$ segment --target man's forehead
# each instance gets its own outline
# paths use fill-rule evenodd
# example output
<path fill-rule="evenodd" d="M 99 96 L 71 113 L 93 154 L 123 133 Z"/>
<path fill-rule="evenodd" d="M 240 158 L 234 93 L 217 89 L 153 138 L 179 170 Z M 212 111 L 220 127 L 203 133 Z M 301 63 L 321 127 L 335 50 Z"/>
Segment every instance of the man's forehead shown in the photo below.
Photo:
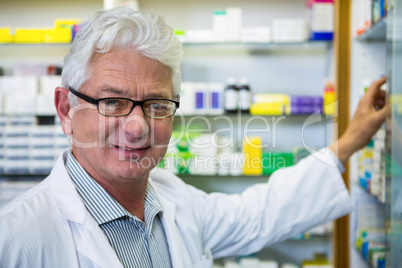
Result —
<path fill-rule="evenodd" d="M 173 93 L 173 89 L 170 83 L 163 82 L 141 83 L 130 83 L 126 85 L 119 83 L 116 86 L 105 81 L 107 83 L 102 84 L 95 90 L 97 94 L 105 93 L 108 94 L 121 96 L 125 97 L 130 98 L 136 95 L 140 92 L 145 97 L 151 98 L 155 97 L 156 98 L 172 98 L 174 94 Z"/>

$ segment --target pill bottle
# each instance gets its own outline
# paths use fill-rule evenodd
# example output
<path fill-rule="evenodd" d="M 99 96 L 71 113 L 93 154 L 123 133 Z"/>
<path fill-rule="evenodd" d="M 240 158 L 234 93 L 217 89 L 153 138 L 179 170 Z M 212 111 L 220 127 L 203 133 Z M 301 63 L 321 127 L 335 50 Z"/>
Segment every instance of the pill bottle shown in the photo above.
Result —
<path fill-rule="evenodd" d="M 241 78 L 239 82 L 239 103 L 241 112 L 248 113 L 249 113 L 250 109 L 251 96 L 251 92 L 249 84 L 247 78 Z"/>
<path fill-rule="evenodd" d="M 225 109 L 226 113 L 236 113 L 238 109 L 239 94 L 239 90 L 236 84 L 236 80 L 231 77 L 227 79 L 227 81 L 225 89 Z"/>

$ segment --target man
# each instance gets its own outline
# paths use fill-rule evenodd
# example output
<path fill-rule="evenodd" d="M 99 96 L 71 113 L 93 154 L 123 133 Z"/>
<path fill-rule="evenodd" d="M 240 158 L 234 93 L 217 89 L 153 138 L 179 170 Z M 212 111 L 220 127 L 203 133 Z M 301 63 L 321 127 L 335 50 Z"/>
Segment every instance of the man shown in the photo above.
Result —
<path fill-rule="evenodd" d="M 0 212 L 0 267 L 212 267 L 212 257 L 219 257 L 253 253 L 266 246 L 293 236 L 321 223 L 330 221 L 349 212 L 352 208 L 349 195 L 339 173 L 338 159 L 343 163 L 357 150 L 365 145 L 384 121 L 385 109 L 375 110 L 375 105 L 384 106 L 383 96 L 378 89 L 385 79 L 375 82 L 361 101 L 354 117 L 344 136 L 326 150 L 306 158 L 293 167 L 280 170 L 271 176 L 269 183 L 251 187 L 239 195 L 207 194 L 183 183 L 180 179 L 164 170 L 157 169 L 151 172 L 165 154 L 172 130 L 173 116 L 179 104 L 181 46 L 170 27 L 165 24 L 161 18 L 124 9 L 115 9 L 96 13 L 85 25 L 75 40 L 66 58 L 62 76 L 63 86 L 56 89 L 55 104 L 64 131 L 72 140 L 72 149 L 66 151 L 58 160 L 50 175 L 37 186 L 13 201 Z"/>

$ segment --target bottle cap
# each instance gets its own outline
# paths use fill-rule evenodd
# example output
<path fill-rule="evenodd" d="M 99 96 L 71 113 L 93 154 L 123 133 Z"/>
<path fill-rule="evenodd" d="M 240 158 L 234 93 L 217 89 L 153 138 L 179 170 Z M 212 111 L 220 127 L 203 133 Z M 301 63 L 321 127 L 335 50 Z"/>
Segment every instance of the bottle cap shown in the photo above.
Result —
<path fill-rule="evenodd" d="M 226 11 L 224 10 L 216 10 L 214 13 L 214 15 L 226 15 Z"/>
<path fill-rule="evenodd" d="M 236 81 L 234 77 L 231 77 L 227 78 L 227 83 L 228 85 L 232 85 L 236 84 Z"/>
<path fill-rule="evenodd" d="M 240 79 L 239 82 L 239 86 L 248 85 L 248 79 L 244 77 Z"/>

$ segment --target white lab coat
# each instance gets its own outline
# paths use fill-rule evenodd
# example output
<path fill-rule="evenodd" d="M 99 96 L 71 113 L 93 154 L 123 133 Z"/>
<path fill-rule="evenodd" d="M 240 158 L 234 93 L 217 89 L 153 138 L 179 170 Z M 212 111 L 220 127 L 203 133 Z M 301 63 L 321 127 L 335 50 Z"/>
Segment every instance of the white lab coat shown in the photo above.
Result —
<path fill-rule="evenodd" d="M 305 159 L 292 168 L 283 169 L 271 176 L 269 183 L 256 185 L 239 195 L 207 194 L 183 183 L 180 179 L 167 171 L 158 169 L 151 173 L 149 181 L 157 192 L 164 210 L 161 219 L 166 235 L 173 267 L 212 267 L 212 257 L 218 257 L 253 253 L 264 247 L 291 237 L 319 224 L 330 221 L 349 212 L 352 207 L 349 195 L 337 169 L 325 163 L 335 163 L 329 154 L 318 154 Z M 56 267 L 60 268 L 87 267 L 122 267 L 106 236 L 86 209 L 78 193 L 65 168 L 66 152 L 57 161 L 51 173 L 44 181 L 13 201 L 0 211 L 0 267 Z"/>

